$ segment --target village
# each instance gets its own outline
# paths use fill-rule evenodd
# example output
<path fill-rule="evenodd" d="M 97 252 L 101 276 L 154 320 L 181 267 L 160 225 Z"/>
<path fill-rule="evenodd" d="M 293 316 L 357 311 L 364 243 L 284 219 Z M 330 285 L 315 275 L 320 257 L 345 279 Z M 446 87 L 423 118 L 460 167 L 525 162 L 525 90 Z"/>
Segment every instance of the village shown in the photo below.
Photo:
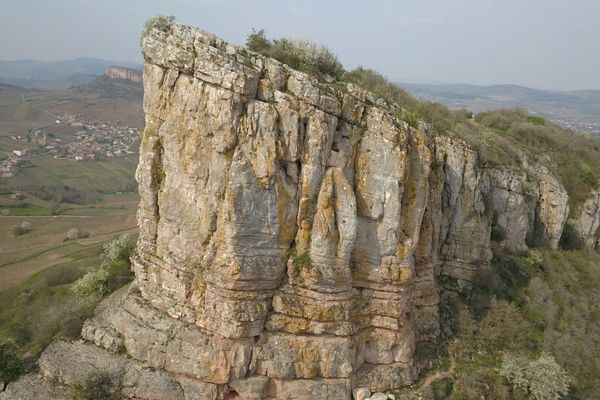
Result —
<path fill-rule="evenodd" d="M 55 124 L 35 129 L 30 129 L 24 136 L 18 135 L 10 136 L 15 142 L 15 148 L 9 156 L 0 163 L 0 178 L 9 178 L 18 174 L 21 169 L 27 165 L 28 159 L 43 155 L 50 155 L 55 158 L 73 160 L 73 161 L 104 160 L 116 157 L 125 157 L 129 154 L 136 154 L 139 134 L 139 129 L 123 125 L 120 121 L 95 120 L 76 115 L 67 114 L 57 117 Z M 64 132 L 66 127 L 68 132 L 73 131 L 75 133 L 56 133 L 59 131 Z"/>
<path fill-rule="evenodd" d="M 578 120 L 558 119 L 554 119 L 553 121 L 566 128 L 574 131 L 575 132 L 584 132 L 589 134 L 595 137 L 600 137 L 600 121 L 589 120 L 587 121 Z"/>

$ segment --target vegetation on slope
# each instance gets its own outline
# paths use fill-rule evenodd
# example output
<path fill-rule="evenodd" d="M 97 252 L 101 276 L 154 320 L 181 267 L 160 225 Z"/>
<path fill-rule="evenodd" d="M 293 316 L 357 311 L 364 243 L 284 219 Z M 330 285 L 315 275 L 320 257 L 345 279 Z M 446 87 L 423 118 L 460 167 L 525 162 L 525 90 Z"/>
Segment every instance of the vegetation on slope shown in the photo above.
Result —
<path fill-rule="evenodd" d="M 523 110 L 496 110 L 482 113 L 476 116 L 476 120 L 483 125 L 491 129 L 496 135 L 504 137 L 513 146 L 522 151 L 531 158 L 547 166 L 559 177 L 569 194 L 571 208 L 574 208 L 589 196 L 590 189 L 598 187 L 600 180 L 600 142 L 586 134 L 576 133 L 563 128 L 542 118 L 528 115 Z"/>
<path fill-rule="evenodd" d="M 502 254 L 495 257 L 492 270 L 480 273 L 472 289 L 460 293 L 445 291 L 442 297 L 442 321 L 443 341 L 438 349 L 445 357 L 431 373 L 414 387 L 399 391 L 396 397 L 406 400 L 478 400 L 482 398 L 498 400 L 529 400 L 588 399 L 595 398 L 600 391 L 600 366 L 597 361 L 600 356 L 600 285 L 600 254 L 590 250 L 568 252 L 541 248 L 519 255 Z M 421 354 L 426 359 L 432 354 Z"/>
<path fill-rule="evenodd" d="M 557 390 L 554 396 L 536 397 L 530 392 L 551 377 L 552 382 L 564 382 L 570 385 L 569 399 L 593 398 L 600 390 L 600 366 L 597 362 L 600 356 L 600 256 L 596 251 L 585 250 L 569 252 L 544 249 L 534 249 L 523 255 L 507 255 L 495 256 L 493 269 L 486 273 L 481 273 L 473 289 L 459 295 L 446 293 L 444 323 L 448 356 L 454 359 L 456 366 L 449 381 L 450 389 L 443 395 L 433 393 L 431 388 L 424 394 L 432 399 L 478 399 L 482 396 L 495 399 L 559 399 L 561 390 Z M 525 373 L 527 364 L 543 362 L 547 367 L 538 374 L 524 374 L 519 384 L 511 380 L 516 364 L 526 368 L 518 373 Z"/>
<path fill-rule="evenodd" d="M 125 235 L 105 245 L 103 253 L 86 257 L 70 264 L 46 269 L 30 277 L 27 281 L 15 288 L 0 292 L 0 381 L 11 381 L 27 369 L 28 361 L 33 360 L 55 337 L 75 339 L 79 336 L 84 320 L 91 316 L 98 303 L 109 293 L 124 285 L 132 279 L 129 258 L 133 251 L 134 242 L 132 237 Z"/>
<path fill-rule="evenodd" d="M 306 40 L 295 40 L 282 38 L 277 40 L 271 40 L 267 38 L 264 30 L 254 31 L 248 36 L 246 45 L 251 50 L 280 61 L 295 69 L 310 73 L 326 81 L 340 80 L 343 76 L 345 72 L 336 55 L 324 46 L 318 45 Z"/>

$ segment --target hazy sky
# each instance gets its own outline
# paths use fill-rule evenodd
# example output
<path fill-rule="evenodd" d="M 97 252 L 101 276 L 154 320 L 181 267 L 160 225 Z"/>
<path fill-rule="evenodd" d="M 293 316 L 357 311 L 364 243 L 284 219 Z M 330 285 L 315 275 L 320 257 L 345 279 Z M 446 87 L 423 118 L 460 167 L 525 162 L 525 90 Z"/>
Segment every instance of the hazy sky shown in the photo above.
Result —
<path fill-rule="evenodd" d="M 600 0 L 371 0 L 365 1 L 285 0 L 0 0 L 0 59 L 6 60 L 23 58 L 53 60 L 90 56 L 118 60 L 142 61 L 139 52 L 139 33 L 144 22 L 148 17 L 159 13 L 173 15 L 181 22 L 206 29 L 230 41 L 241 44 L 253 27 L 265 29 L 270 37 L 306 38 L 326 45 L 336 53 L 346 68 L 362 65 L 377 69 L 393 80 L 424 83 L 461 83 L 488 84 L 511 83 L 549 89 L 600 89 Z"/>

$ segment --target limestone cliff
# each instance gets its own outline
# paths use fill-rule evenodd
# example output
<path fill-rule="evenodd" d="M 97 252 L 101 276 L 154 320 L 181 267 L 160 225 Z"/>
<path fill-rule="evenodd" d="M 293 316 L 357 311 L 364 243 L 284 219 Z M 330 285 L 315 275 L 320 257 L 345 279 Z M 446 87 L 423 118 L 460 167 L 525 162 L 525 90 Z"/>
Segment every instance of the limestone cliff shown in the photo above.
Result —
<path fill-rule="evenodd" d="M 439 277 L 454 282 L 458 291 L 480 270 L 489 269 L 494 248 L 523 251 L 527 234 L 538 234 L 556 248 L 568 213 L 567 192 L 546 167 L 524 163 L 523 170 L 479 167 L 477 154 L 458 138 L 431 135 L 425 123 L 414 128 L 396 117 L 399 108 L 349 84 L 324 85 L 311 76 L 228 43 L 203 31 L 174 23 L 169 32 L 154 30 L 143 42 L 146 127 L 143 134 L 137 176 L 141 198 L 138 216 L 140 235 L 133 264 L 136 282 L 107 299 L 84 327 L 82 343 L 53 343 L 40 360 L 41 374 L 48 380 L 71 386 L 92 369 L 107 369 L 123 376 L 123 396 L 139 399 L 220 399 L 237 394 L 243 399 L 350 399 L 352 387 L 368 387 L 377 392 L 407 386 L 416 380 L 423 365 L 414 354 L 420 345 L 437 342 L 438 334 Z M 0 398 L 16 399 L 23 384 L 15 383 Z M 598 229 L 598 220 L 582 220 L 582 229 Z M 597 198 L 584 209 L 599 208 Z"/>
<path fill-rule="evenodd" d="M 115 66 L 108 66 L 105 72 L 105 76 L 111 79 L 117 79 L 126 80 L 138 83 L 141 83 L 143 79 L 140 71 L 128 68 L 121 67 Z"/>

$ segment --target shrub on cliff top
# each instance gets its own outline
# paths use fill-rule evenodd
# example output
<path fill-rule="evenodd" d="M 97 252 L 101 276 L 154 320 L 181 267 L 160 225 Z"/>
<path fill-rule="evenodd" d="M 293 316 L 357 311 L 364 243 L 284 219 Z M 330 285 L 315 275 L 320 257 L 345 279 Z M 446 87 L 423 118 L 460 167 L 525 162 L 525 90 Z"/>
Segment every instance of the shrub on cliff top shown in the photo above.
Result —
<path fill-rule="evenodd" d="M 371 92 L 377 96 L 382 98 L 389 102 L 396 103 L 403 107 L 413 108 L 417 101 L 405 90 L 399 86 L 389 81 L 385 76 L 374 70 L 360 66 L 346 73 L 345 80 Z"/>
<path fill-rule="evenodd" d="M 246 46 L 251 50 L 266 56 L 273 58 L 294 68 L 315 75 L 320 79 L 329 81 L 341 79 L 345 72 L 342 64 L 338 61 L 337 56 L 324 46 L 316 44 L 306 40 L 293 40 L 284 38 L 276 40 L 271 40 L 267 38 L 264 30 L 254 31 L 247 37 Z"/>
<path fill-rule="evenodd" d="M 175 20 L 174 16 L 157 15 L 149 18 L 145 23 L 142 32 L 140 40 L 140 45 L 142 45 L 144 38 L 150 34 L 153 29 L 158 29 L 162 31 L 168 31 L 170 27 Z"/>

